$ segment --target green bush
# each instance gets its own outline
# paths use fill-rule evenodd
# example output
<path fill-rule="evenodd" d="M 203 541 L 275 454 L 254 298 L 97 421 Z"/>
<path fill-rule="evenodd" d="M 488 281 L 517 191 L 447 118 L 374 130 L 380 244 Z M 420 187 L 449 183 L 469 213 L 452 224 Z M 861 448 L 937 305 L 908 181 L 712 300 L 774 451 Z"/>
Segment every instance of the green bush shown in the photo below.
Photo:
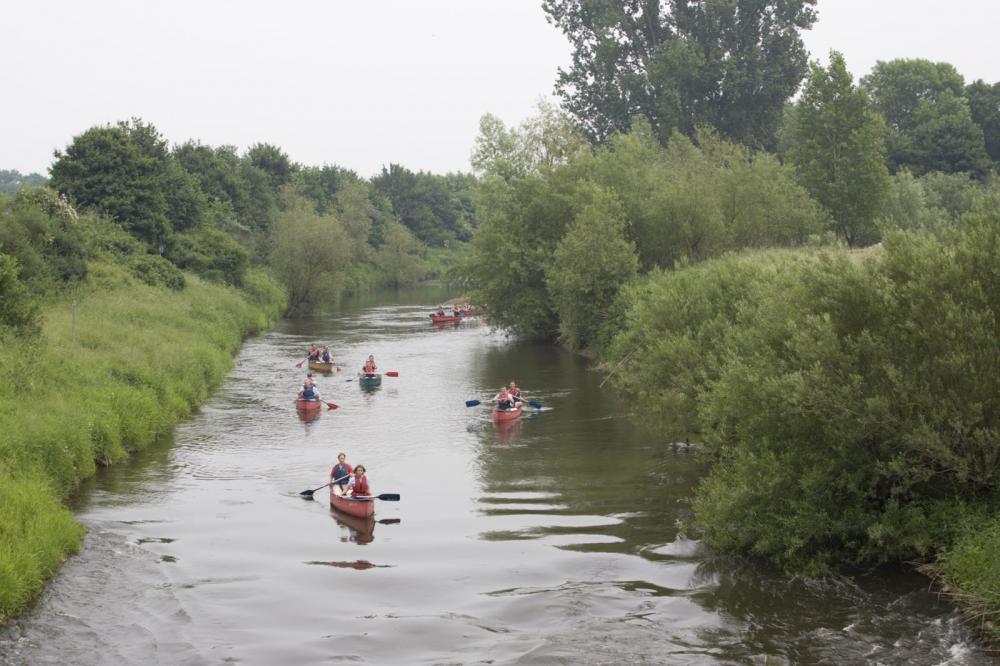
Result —
<path fill-rule="evenodd" d="M 139 255 L 130 258 L 128 264 L 133 274 L 144 283 L 151 286 L 160 286 L 177 291 L 184 289 L 186 282 L 183 274 L 176 266 L 166 259 L 157 255 Z"/>

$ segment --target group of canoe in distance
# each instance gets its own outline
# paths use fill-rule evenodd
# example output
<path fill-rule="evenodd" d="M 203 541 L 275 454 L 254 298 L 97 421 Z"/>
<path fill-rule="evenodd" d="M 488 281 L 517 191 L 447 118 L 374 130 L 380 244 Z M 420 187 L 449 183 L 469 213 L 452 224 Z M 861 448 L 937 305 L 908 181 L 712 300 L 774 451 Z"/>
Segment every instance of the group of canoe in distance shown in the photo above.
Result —
<path fill-rule="evenodd" d="M 499 422 L 513 420 L 520 416 L 525 402 L 522 398 L 521 391 L 512 379 L 509 386 L 503 386 L 498 393 L 491 401 L 496 404 L 492 414 L 493 421 Z M 543 405 L 537 400 L 528 400 L 526 404 L 539 411 Z M 483 403 L 479 400 L 466 400 L 466 407 L 475 407 Z"/>
<path fill-rule="evenodd" d="M 446 311 L 442 306 L 439 305 L 435 313 L 430 314 L 431 321 L 435 324 L 448 323 L 456 323 L 474 317 L 479 316 L 479 313 L 473 311 L 472 307 L 468 304 L 461 306 L 454 304 L 450 311 Z"/>
<path fill-rule="evenodd" d="M 317 386 L 313 378 L 313 373 L 309 372 L 303 382 L 302 387 L 298 393 L 295 402 L 296 409 L 301 412 L 309 412 L 320 409 L 325 404 L 330 410 L 338 409 L 338 405 L 322 400 Z M 308 362 L 308 367 L 312 370 L 326 374 L 330 374 L 335 371 L 340 372 L 341 368 L 335 366 L 329 351 L 329 347 L 325 347 L 322 352 L 313 344 L 307 357 L 294 366 L 301 369 L 303 363 Z M 369 355 L 357 377 L 358 384 L 363 388 L 374 388 L 381 385 L 383 373 L 379 373 L 373 355 Z M 395 371 L 388 371 L 383 374 L 389 377 L 398 377 L 399 373 Z M 351 377 L 347 382 L 355 381 Z"/>
<path fill-rule="evenodd" d="M 353 467 L 346 462 L 346 454 L 342 452 L 337 455 L 337 462 L 331 470 L 329 481 L 318 488 L 302 491 L 299 495 L 311 500 L 316 492 L 325 488 L 330 488 L 330 503 L 332 508 L 349 515 L 361 518 L 367 518 L 374 515 L 374 500 L 391 501 L 400 501 L 400 495 L 395 493 L 385 493 L 378 495 L 373 495 L 364 464 L 359 464 Z"/>

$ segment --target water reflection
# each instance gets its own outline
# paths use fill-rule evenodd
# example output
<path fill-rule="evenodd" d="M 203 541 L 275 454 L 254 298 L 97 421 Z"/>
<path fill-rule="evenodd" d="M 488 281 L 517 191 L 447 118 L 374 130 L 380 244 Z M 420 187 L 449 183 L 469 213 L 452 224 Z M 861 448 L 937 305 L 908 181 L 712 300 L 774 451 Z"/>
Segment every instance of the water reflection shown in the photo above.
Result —
<path fill-rule="evenodd" d="M 374 515 L 363 517 L 358 517 L 350 515 L 331 507 L 330 512 L 335 521 L 343 528 L 347 530 L 347 534 L 339 538 L 343 542 L 352 542 L 361 545 L 370 543 L 374 538 L 374 532 L 376 521 Z"/>

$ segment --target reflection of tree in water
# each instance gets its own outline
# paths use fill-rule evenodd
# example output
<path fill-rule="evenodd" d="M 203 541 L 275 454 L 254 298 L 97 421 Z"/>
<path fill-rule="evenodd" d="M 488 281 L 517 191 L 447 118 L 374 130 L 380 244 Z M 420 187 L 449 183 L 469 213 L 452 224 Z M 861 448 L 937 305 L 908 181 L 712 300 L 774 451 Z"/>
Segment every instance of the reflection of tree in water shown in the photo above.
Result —
<path fill-rule="evenodd" d="M 476 457 L 483 492 L 516 508 L 517 497 L 528 493 L 543 494 L 544 500 L 533 499 L 533 514 L 552 514 L 550 527 L 534 525 L 518 531 L 516 538 L 533 538 L 582 532 L 580 527 L 568 528 L 557 516 L 596 516 L 592 526 L 585 527 L 586 533 L 611 537 L 600 541 L 562 547 L 576 550 L 626 553 L 656 559 L 650 551 L 675 539 L 678 521 L 690 521 L 690 500 L 705 467 L 697 458 L 695 446 L 663 444 L 639 430 L 612 393 L 599 388 L 602 377 L 582 358 L 546 345 L 512 344 L 483 348 L 473 364 L 481 396 L 485 396 L 514 379 L 522 389 L 525 400 L 537 400 L 544 406 L 541 414 L 530 410 L 510 424 L 481 423 L 486 409 L 468 429 L 479 436 Z"/>

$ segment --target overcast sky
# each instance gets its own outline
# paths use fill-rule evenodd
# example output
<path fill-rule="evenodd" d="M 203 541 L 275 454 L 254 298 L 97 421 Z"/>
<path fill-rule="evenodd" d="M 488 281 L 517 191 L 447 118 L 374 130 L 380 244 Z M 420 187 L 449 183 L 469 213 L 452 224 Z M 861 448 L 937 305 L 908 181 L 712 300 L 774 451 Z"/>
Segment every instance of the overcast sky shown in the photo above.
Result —
<path fill-rule="evenodd" d="M 0 58 L 4 72 L 0 102 L 0 167 L 46 173 L 55 148 L 62 148 L 88 127 L 136 116 L 153 123 L 174 144 L 193 138 L 210 145 L 233 144 L 242 150 L 260 140 L 277 144 L 294 160 L 309 165 L 338 164 L 370 177 L 390 162 L 437 172 L 469 169 L 469 157 L 481 115 L 490 111 L 513 125 L 530 114 L 538 99 L 550 96 L 558 67 L 568 64 L 569 48 L 565 38 L 546 22 L 538 0 L 163 0 L 156 3 L 131 0 L 4 0 Z M 914 56 L 950 62 L 969 80 L 1000 81 L 1000 58 L 995 44 L 1000 2 L 991 0 L 819 0 L 820 21 L 804 38 L 813 55 L 824 60 L 831 47 L 843 52 L 854 75 L 864 75 L 877 60 Z"/>

